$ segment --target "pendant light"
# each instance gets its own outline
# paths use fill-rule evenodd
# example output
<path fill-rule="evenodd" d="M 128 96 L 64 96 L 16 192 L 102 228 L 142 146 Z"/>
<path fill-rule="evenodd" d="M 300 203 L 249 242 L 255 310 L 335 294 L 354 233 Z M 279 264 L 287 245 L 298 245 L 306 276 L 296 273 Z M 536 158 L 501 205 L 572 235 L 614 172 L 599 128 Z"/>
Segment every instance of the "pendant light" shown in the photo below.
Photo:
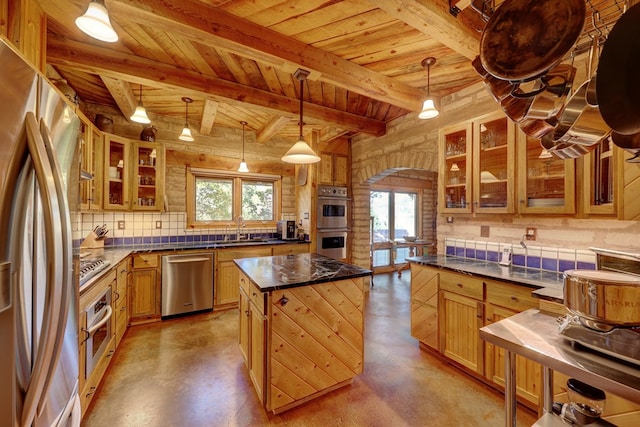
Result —
<path fill-rule="evenodd" d="M 430 66 L 434 64 L 437 60 L 433 57 L 429 57 L 424 59 L 421 63 L 422 66 L 427 68 L 427 97 L 424 102 L 422 110 L 418 117 L 421 119 L 429 119 L 437 117 L 439 114 L 437 107 L 437 100 L 430 95 Z"/>
<path fill-rule="evenodd" d="M 321 159 L 306 142 L 303 136 L 303 96 L 304 82 L 310 73 L 305 70 L 299 69 L 293 74 L 300 82 L 300 116 L 299 127 L 300 129 L 298 141 L 291 147 L 281 159 L 283 162 L 298 164 L 309 164 L 319 162 Z"/>
<path fill-rule="evenodd" d="M 245 121 L 243 121 L 239 123 L 243 124 L 242 125 L 242 160 L 239 166 L 238 171 L 238 172 L 242 172 L 244 173 L 249 172 L 249 170 L 245 161 L 244 156 L 245 136 L 245 127 L 248 123 Z"/>
<path fill-rule="evenodd" d="M 186 97 L 182 97 L 182 101 L 186 102 L 185 103 L 185 124 L 181 134 L 179 137 L 180 140 L 190 142 L 194 141 L 194 139 L 191 133 L 188 122 L 188 105 L 194 101 L 190 98 Z"/>
<path fill-rule="evenodd" d="M 76 26 L 83 32 L 96 39 L 106 42 L 115 42 L 119 39 L 117 34 L 111 25 L 107 9 L 104 3 L 104 0 L 91 0 L 85 13 L 85 14 L 75 19 Z"/>
<path fill-rule="evenodd" d="M 139 102 L 135 110 L 130 119 L 135 122 L 145 124 L 149 124 L 151 121 L 147 115 L 146 111 L 142 103 L 142 85 L 140 85 L 139 90 Z"/>

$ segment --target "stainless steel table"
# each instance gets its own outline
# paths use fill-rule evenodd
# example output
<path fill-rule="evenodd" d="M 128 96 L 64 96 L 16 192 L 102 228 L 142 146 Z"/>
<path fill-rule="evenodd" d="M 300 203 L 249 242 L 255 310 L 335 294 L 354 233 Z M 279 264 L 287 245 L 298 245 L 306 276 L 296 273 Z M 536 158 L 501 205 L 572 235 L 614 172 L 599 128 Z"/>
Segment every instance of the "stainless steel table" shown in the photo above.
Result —
<path fill-rule="evenodd" d="M 577 351 L 563 336 L 559 335 L 555 316 L 545 314 L 536 309 L 531 309 L 481 328 L 480 337 L 484 340 L 505 349 L 505 426 L 510 427 L 516 426 L 516 404 L 515 359 L 517 354 L 541 364 L 543 368 L 543 406 L 545 414 L 537 425 L 554 425 L 551 414 L 553 399 L 553 369 L 584 382 L 640 404 L 640 369 L 616 361 L 596 354 Z"/>

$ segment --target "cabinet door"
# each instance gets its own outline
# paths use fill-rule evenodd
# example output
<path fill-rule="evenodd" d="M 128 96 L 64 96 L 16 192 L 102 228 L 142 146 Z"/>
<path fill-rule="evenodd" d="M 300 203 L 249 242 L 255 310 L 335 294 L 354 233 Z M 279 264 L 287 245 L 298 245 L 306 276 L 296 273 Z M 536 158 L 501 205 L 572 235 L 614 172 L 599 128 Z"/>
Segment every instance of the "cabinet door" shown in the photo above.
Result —
<path fill-rule="evenodd" d="M 473 176 L 472 180 L 473 194 L 473 210 L 477 212 L 514 213 L 515 177 L 515 125 L 499 112 L 473 122 Z"/>
<path fill-rule="evenodd" d="M 593 150 L 582 158 L 584 175 L 583 184 L 581 187 L 583 194 L 582 200 L 585 214 L 598 214 L 613 215 L 617 213 L 618 199 L 620 195 L 621 173 L 616 174 L 615 171 L 624 167 L 623 150 L 615 146 L 609 137 L 596 145 Z"/>
<path fill-rule="evenodd" d="M 130 301 L 130 316 L 132 321 L 136 318 L 148 318 L 160 315 L 159 306 L 157 275 L 157 269 L 146 269 L 144 270 L 135 270 L 132 274 L 132 279 Z"/>
<path fill-rule="evenodd" d="M 444 355 L 472 371 L 482 374 L 484 369 L 484 358 L 482 342 L 479 336 L 479 330 L 482 325 L 483 312 L 483 302 L 446 291 L 440 291 L 440 302 L 444 314 L 440 322 L 441 334 L 441 345 Z"/>
<path fill-rule="evenodd" d="M 261 403 L 265 403 L 265 375 L 266 369 L 265 351 L 266 339 L 265 335 L 266 327 L 266 318 L 254 304 L 250 302 L 249 306 L 250 316 L 250 335 L 249 358 L 249 363 L 250 375 Z"/>
<path fill-rule="evenodd" d="M 438 350 L 438 274 L 437 270 L 415 264 L 411 264 L 411 335 L 421 342 L 434 349 Z"/>
<path fill-rule="evenodd" d="M 129 190 L 130 177 L 129 166 L 130 156 L 129 152 L 130 146 L 129 140 L 114 135 L 106 134 L 104 141 L 104 210 L 121 210 L 130 208 L 130 188 Z"/>
<path fill-rule="evenodd" d="M 218 270 L 216 287 L 216 291 L 214 297 L 217 305 L 221 305 L 233 303 L 237 303 L 239 295 L 238 292 L 239 275 L 237 267 L 233 261 L 220 261 L 217 268 Z"/>
<path fill-rule="evenodd" d="M 333 169 L 332 154 L 330 153 L 321 152 L 319 155 L 321 159 L 318 166 L 318 180 L 320 184 L 324 184 L 333 185 Z"/>
<path fill-rule="evenodd" d="M 239 346 L 246 366 L 250 369 L 249 362 L 249 337 L 250 325 L 249 298 L 243 289 L 240 289 L 239 298 Z"/>
<path fill-rule="evenodd" d="M 537 363 L 518 355 L 516 357 L 516 394 L 537 407 L 539 403 L 539 397 L 542 393 L 542 373 L 541 366 Z M 495 383 L 504 386 L 504 349 L 489 343 L 485 343 L 486 359 L 485 373 L 486 377 Z M 511 316 L 518 312 L 489 304 L 485 306 L 485 319 L 487 325 Z"/>
<path fill-rule="evenodd" d="M 334 162 L 333 169 L 334 169 L 333 174 L 334 185 L 341 186 L 347 186 L 349 182 L 349 178 L 348 157 L 342 155 L 334 154 L 333 158 Z"/>
<path fill-rule="evenodd" d="M 136 210 L 149 210 L 156 211 L 164 209 L 164 151 L 163 146 L 157 143 L 140 142 L 136 142 L 134 146 L 134 156 L 133 160 L 135 173 L 133 183 L 132 209 Z"/>
<path fill-rule="evenodd" d="M 115 300 L 115 307 L 114 311 L 115 315 L 115 322 L 116 348 L 119 346 L 122 340 L 129 322 L 129 301 L 128 297 L 129 279 L 129 259 L 126 259 L 118 264 L 117 268 Z"/>
<path fill-rule="evenodd" d="M 549 156 L 544 153 L 539 139 L 529 137 L 521 131 L 518 131 L 518 209 L 519 213 L 566 214 L 572 214 L 576 212 L 575 193 L 575 160 L 571 159 L 562 160 L 553 155 Z"/>
<path fill-rule="evenodd" d="M 439 211 L 443 213 L 471 213 L 471 204 L 468 198 L 472 196 L 470 187 L 472 167 L 472 128 L 471 121 L 463 124 L 441 130 L 439 138 L 439 186 L 444 190 L 439 192 Z"/>

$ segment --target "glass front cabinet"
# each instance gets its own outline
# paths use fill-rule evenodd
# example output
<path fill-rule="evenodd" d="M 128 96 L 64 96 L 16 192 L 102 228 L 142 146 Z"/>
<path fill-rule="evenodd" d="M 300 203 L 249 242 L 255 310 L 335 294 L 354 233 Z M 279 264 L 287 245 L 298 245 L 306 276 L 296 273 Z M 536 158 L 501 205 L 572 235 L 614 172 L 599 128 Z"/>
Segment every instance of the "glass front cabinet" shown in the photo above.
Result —
<path fill-rule="evenodd" d="M 134 177 L 134 182 L 132 208 L 138 210 L 162 210 L 164 204 L 163 193 L 160 189 L 164 188 L 163 172 L 164 168 L 158 165 L 164 165 L 164 153 L 163 146 L 156 143 L 136 142 L 134 145 L 134 168 L 137 172 Z"/>
<path fill-rule="evenodd" d="M 561 159 L 543 150 L 540 139 L 530 137 L 518 130 L 518 212 L 524 213 L 561 214 L 574 214 L 576 210 L 575 195 L 575 159 Z"/>
<path fill-rule="evenodd" d="M 440 134 L 440 185 L 444 190 L 440 195 L 439 205 L 441 213 L 468 213 L 475 212 L 514 213 L 514 202 L 515 152 L 514 148 L 515 132 L 515 125 L 501 113 L 494 113 L 463 124 L 443 129 Z"/>

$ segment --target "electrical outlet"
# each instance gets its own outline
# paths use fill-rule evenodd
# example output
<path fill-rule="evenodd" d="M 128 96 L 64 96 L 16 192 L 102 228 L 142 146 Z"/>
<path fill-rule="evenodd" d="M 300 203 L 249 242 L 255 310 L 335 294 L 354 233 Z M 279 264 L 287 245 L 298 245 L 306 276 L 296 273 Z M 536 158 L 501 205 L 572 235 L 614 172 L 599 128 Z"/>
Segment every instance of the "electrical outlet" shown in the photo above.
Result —
<path fill-rule="evenodd" d="M 448 216 L 447 218 L 446 216 L 446 222 L 448 223 L 452 223 L 454 222 L 454 218 L 452 216 Z"/>
<path fill-rule="evenodd" d="M 155 228 L 158 229 L 162 229 L 162 221 L 155 221 Z"/>
<path fill-rule="evenodd" d="M 481 228 L 480 233 L 480 237 L 490 237 L 490 226 L 488 226 L 482 225 Z"/>
<path fill-rule="evenodd" d="M 535 241 L 537 236 L 537 229 L 534 227 L 527 227 L 525 236 L 527 241 Z"/>
<path fill-rule="evenodd" d="M 124 220 L 120 220 L 117 222 L 117 226 L 118 230 L 124 230 L 125 228 L 125 222 Z"/>

